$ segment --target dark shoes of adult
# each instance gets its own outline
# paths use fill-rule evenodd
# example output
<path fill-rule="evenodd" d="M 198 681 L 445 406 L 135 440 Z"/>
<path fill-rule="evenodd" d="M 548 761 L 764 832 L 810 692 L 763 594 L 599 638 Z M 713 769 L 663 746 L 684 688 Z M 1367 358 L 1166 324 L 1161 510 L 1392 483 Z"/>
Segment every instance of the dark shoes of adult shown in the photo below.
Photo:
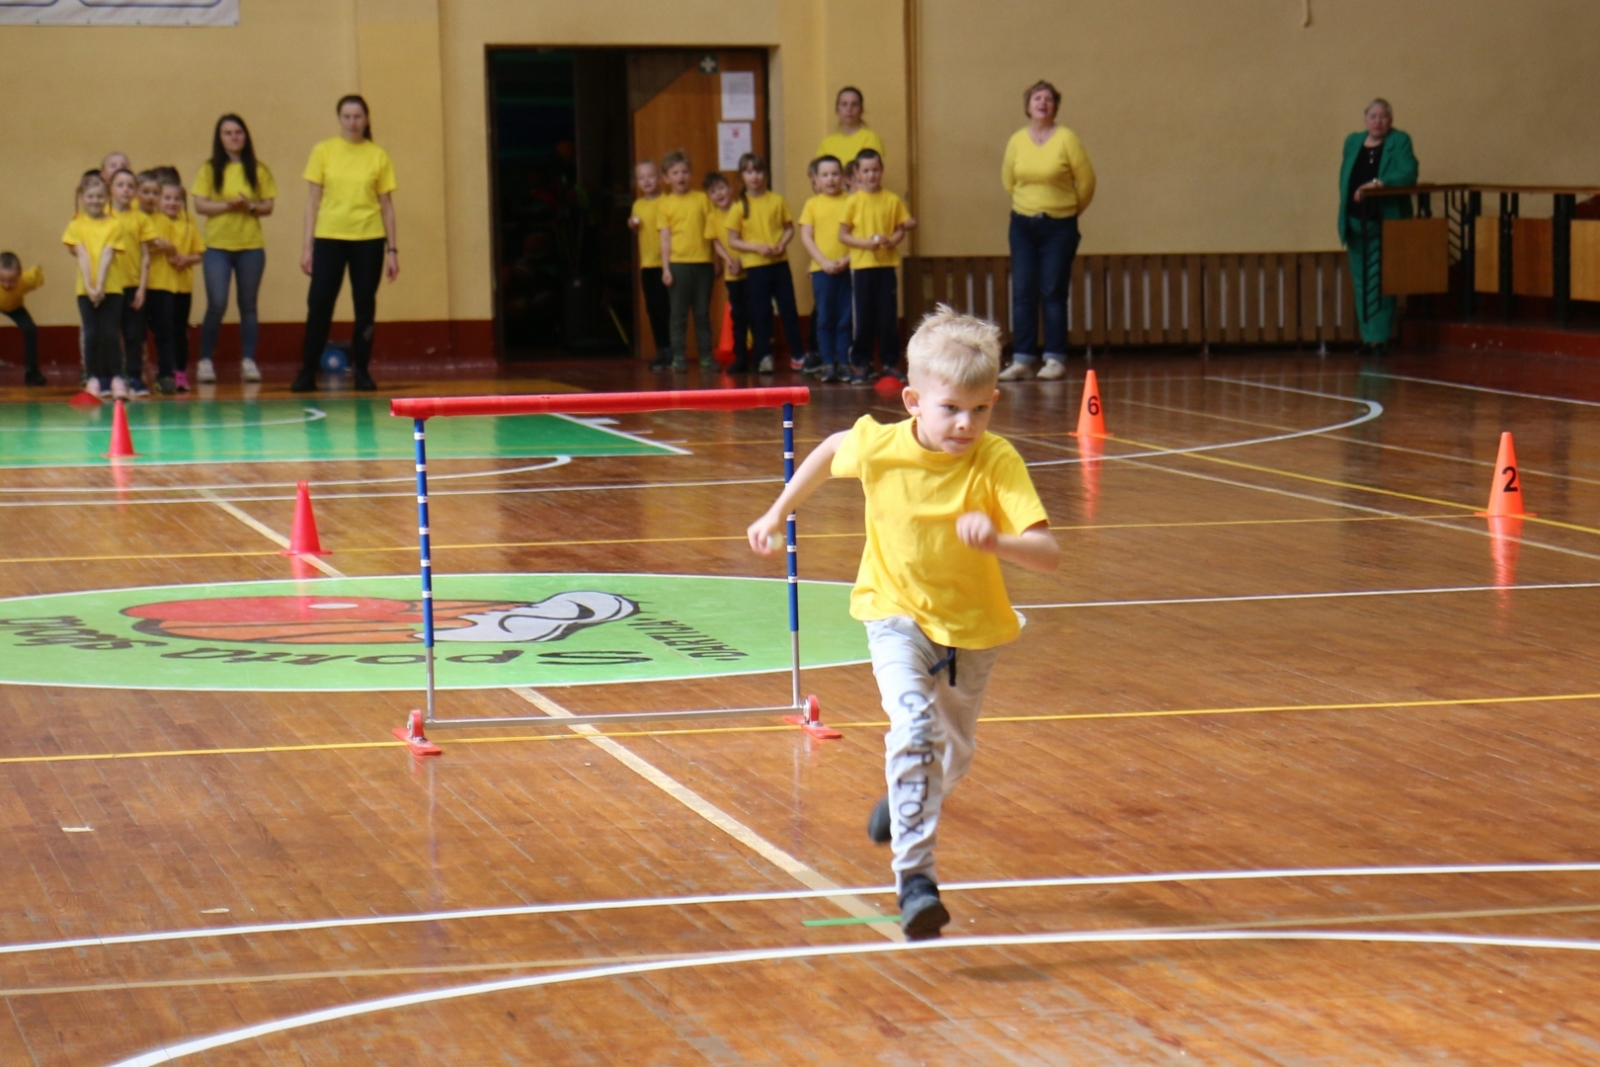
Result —
<path fill-rule="evenodd" d="M 354 388 L 359 391 L 375 391 L 379 387 L 375 381 L 365 369 L 358 368 L 354 371 L 353 380 Z"/>
<path fill-rule="evenodd" d="M 302 369 L 297 375 L 290 387 L 291 391 L 299 393 L 316 391 L 318 387 L 314 372 Z"/>

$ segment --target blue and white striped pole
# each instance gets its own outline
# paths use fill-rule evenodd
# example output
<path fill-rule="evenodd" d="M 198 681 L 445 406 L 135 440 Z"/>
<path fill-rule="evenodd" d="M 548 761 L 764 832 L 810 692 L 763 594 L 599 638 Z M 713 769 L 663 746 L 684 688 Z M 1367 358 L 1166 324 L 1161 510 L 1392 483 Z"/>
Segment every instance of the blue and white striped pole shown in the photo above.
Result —
<path fill-rule="evenodd" d="M 426 682 L 426 705 L 425 722 L 435 722 L 434 620 L 432 597 L 431 549 L 425 441 L 425 419 L 417 418 L 414 422 L 415 459 L 419 532 L 420 562 L 424 631 Z"/>
<path fill-rule="evenodd" d="M 797 545 L 797 525 L 795 512 L 791 511 L 787 517 L 786 537 L 787 551 L 789 625 L 791 642 L 792 704 L 798 709 L 801 705 Z M 794 408 L 790 402 L 782 405 L 785 485 L 792 480 L 795 471 Z"/>

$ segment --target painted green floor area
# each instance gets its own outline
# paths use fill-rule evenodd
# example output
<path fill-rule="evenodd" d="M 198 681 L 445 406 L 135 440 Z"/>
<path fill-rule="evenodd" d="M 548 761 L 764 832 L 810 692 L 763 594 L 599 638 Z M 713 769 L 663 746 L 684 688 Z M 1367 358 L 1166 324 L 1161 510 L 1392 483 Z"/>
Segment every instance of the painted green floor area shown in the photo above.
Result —
<path fill-rule="evenodd" d="M 320 398 L 314 401 L 170 401 L 127 404 L 129 427 L 140 464 L 229 463 L 367 459 L 407 459 L 413 456 L 412 421 L 389 415 L 387 398 Z M 536 415 L 508 417 L 440 418 L 428 422 L 427 447 L 429 459 L 667 454 L 678 449 L 569 417 Z M 58 403 L 0 404 L 0 467 L 105 466 L 113 414 L 111 404 L 85 410 Z"/>

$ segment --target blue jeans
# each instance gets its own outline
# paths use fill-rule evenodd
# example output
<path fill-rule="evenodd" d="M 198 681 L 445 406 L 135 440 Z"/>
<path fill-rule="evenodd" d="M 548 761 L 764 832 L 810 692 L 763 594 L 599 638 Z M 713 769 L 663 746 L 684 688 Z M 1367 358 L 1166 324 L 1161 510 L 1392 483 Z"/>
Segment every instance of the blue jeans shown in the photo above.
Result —
<path fill-rule="evenodd" d="M 1072 265 L 1080 240 L 1077 216 L 1058 219 L 1042 215 L 1026 217 L 1013 212 L 1010 217 L 1009 240 L 1011 256 L 1013 298 L 1012 317 L 1014 360 L 1021 365 L 1031 365 L 1038 360 L 1038 324 L 1042 304 L 1045 360 L 1065 362 L 1068 341 L 1067 310 Z"/>
<path fill-rule="evenodd" d="M 746 290 L 753 341 L 752 356 L 758 361 L 772 355 L 774 336 L 773 304 L 777 305 L 778 315 L 788 342 L 791 356 L 797 358 L 803 355 L 805 350 L 800 328 L 794 289 L 788 263 L 784 262 L 748 268 L 746 272 L 748 280 Z"/>
<path fill-rule="evenodd" d="M 852 320 L 851 316 L 852 294 L 850 272 L 846 270 L 837 274 L 829 274 L 823 271 L 813 271 L 809 274 L 814 296 L 814 310 L 812 320 L 812 335 L 815 346 L 825 364 L 839 368 L 845 367 L 849 356 Z"/>
<path fill-rule="evenodd" d="M 213 360 L 223 317 L 228 303 L 231 276 L 238 276 L 237 299 L 240 317 L 240 334 L 243 359 L 255 359 L 259 330 L 257 299 L 265 264 L 264 248 L 235 251 L 211 248 L 204 252 L 202 265 L 207 301 L 207 306 L 202 325 L 200 358 Z"/>

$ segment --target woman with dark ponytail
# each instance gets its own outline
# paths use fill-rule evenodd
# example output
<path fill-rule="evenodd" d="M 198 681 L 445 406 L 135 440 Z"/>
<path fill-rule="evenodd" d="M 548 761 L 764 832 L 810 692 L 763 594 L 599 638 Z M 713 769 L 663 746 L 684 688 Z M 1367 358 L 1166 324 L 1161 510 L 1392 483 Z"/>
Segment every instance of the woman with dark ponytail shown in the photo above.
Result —
<path fill-rule="evenodd" d="M 399 272 L 396 220 L 392 194 L 397 187 L 392 161 L 385 150 L 373 143 L 367 102 L 357 94 L 341 97 L 336 108 L 342 134 L 315 145 L 303 176 L 309 183 L 301 267 L 311 277 L 301 370 L 290 388 L 297 392 L 314 391 L 319 360 L 326 345 L 335 305 L 347 270 L 350 277 L 355 317 L 351 354 L 354 384 L 359 391 L 378 388 L 369 372 L 375 325 L 376 290 L 382 276 L 394 281 Z"/>
<path fill-rule="evenodd" d="M 259 333 L 257 299 L 265 265 L 264 238 L 260 219 L 272 213 L 278 192 L 271 170 L 257 159 L 245 120 L 230 112 L 216 121 L 210 158 L 200 166 L 192 190 L 195 212 L 206 218 L 204 239 L 206 248 L 202 262 L 207 304 L 202 326 L 200 358 L 195 369 L 198 382 L 215 382 L 214 360 L 221 323 L 227 307 L 231 280 L 236 279 L 242 353 L 241 376 L 245 382 L 261 380 L 255 357 Z M 185 390 L 189 384 L 180 372 L 177 385 Z"/>

